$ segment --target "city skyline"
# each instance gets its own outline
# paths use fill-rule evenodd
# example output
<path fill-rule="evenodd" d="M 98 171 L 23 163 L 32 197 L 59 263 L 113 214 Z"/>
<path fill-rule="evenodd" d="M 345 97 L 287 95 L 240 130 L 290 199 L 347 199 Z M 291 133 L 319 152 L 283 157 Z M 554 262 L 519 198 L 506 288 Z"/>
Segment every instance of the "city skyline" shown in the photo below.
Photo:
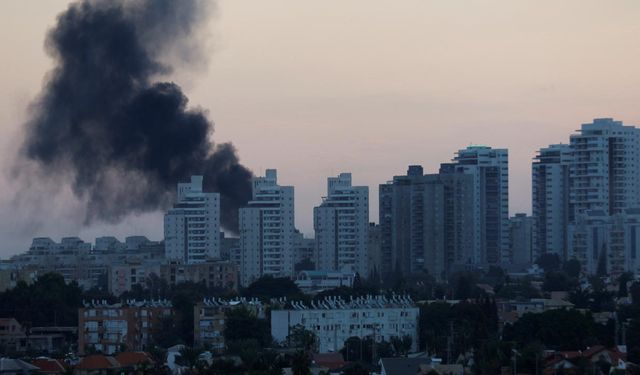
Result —
<path fill-rule="evenodd" d="M 312 232 L 313 208 L 321 202 L 327 177 L 351 171 L 357 184 L 371 187 L 370 221 L 377 221 L 377 185 L 403 173 L 409 164 L 423 164 L 427 173 L 436 173 L 438 165 L 453 159 L 453 153 L 471 143 L 510 149 L 510 216 L 517 212 L 531 213 L 531 161 L 537 150 L 550 144 L 567 143 L 576 128 L 594 118 L 610 117 L 628 124 L 638 124 L 634 109 L 640 77 L 631 66 L 602 56 L 620 56 L 619 60 L 633 61 L 639 50 L 626 44 L 640 33 L 633 20 L 639 8 L 633 3 L 608 4 L 605 11 L 596 3 L 569 2 L 558 5 L 509 4 L 467 5 L 480 13 L 460 12 L 459 5 L 409 3 L 393 9 L 355 2 L 338 12 L 325 5 L 301 5 L 286 1 L 271 5 L 221 1 L 210 25 L 213 38 L 209 67 L 186 73 L 179 70 L 171 78 L 184 87 L 193 105 L 208 109 L 216 127 L 217 139 L 234 141 L 242 161 L 259 176 L 269 167 L 278 168 L 283 184 L 296 186 L 296 226 L 308 235 Z M 16 190 L 8 174 L 15 136 L 25 119 L 27 104 L 34 98 L 51 63 L 42 49 L 45 31 L 54 24 L 56 15 L 65 9 L 67 2 L 3 2 L 3 23 L 16 31 L 3 33 L 2 41 L 12 52 L 2 73 L 4 105 L 1 109 L 3 174 L 0 186 L 7 193 L 0 203 L 3 243 L 1 259 L 27 249 L 31 238 L 42 235 L 57 238 L 72 235 L 93 239 L 98 233 L 119 235 L 142 233 L 156 240 L 162 237 L 162 212 L 129 218 L 116 227 L 100 223 L 90 228 L 82 227 L 82 218 L 67 218 L 78 208 L 67 193 L 16 216 L 7 200 Z M 533 28 L 527 11 L 549 23 L 545 32 Z M 37 216 L 59 216 L 55 227 L 37 224 Z M 371 23 L 396 25 L 401 18 L 404 26 L 371 29 Z M 301 30 L 301 36 L 287 39 L 281 30 Z M 385 45 L 386 56 L 376 54 L 376 40 Z M 286 46 L 296 52 L 291 59 L 282 59 Z M 269 87 L 278 87 L 282 94 L 272 97 Z M 329 42 L 324 38 L 340 35 L 344 40 Z M 462 57 L 467 57 L 467 65 L 455 63 Z M 527 74 L 518 67 L 526 62 Z M 262 59 L 248 59 L 252 52 Z M 442 22 L 430 14 L 442 16 Z M 310 19 L 317 20 L 302 27 Z"/>

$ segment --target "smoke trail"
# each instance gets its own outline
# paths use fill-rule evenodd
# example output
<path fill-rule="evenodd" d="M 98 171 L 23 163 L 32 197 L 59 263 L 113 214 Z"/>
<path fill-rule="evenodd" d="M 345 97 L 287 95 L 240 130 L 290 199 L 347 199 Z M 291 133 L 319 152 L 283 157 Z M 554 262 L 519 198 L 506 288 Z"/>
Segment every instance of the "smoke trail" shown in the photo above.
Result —
<path fill-rule="evenodd" d="M 184 60 L 199 60 L 196 35 L 211 5 L 201 0 L 139 0 L 127 2 L 120 0 L 84 0 L 73 4 L 59 16 L 55 27 L 50 31 L 46 41 L 46 50 L 57 64 L 48 77 L 39 99 L 33 104 L 22 152 L 27 159 L 35 161 L 48 175 L 68 177 L 75 195 L 86 203 L 86 223 L 98 219 L 115 223 L 130 213 L 147 212 L 165 208 L 172 202 L 177 182 L 188 181 L 191 174 L 204 174 L 206 190 L 221 192 L 222 223 L 225 228 L 237 231 L 237 208 L 245 204 L 251 193 L 251 172 L 239 163 L 233 144 L 215 144 L 209 139 L 214 127 L 201 109 L 187 109 L 188 100 L 178 85 L 168 82 L 156 82 L 158 76 L 171 72 L 172 67 L 166 56 L 177 55 Z"/>

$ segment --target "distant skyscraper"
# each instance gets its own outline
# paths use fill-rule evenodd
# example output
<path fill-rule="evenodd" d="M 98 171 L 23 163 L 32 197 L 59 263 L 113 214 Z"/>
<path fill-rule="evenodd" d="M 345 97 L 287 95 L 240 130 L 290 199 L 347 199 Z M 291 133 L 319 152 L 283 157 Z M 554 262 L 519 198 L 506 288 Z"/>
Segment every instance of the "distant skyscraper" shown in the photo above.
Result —
<path fill-rule="evenodd" d="M 559 255 L 561 259 L 566 260 L 568 256 L 566 233 L 569 222 L 569 180 L 572 157 L 571 146 L 564 144 L 556 144 L 539 150 L 532 164 L 532 215 L 534 219 L 534 259 L 545 253 L 551 253 Z"/>
<path fill-rule="evenodd" d="M 369 190 L 367 186 L 352 186 L 351 173 L 342 173 L 337 177 L 329 177 L 327 184 L 327 194 L 320 206 L 314 208 L 314 227 L 316 235 L 317 256 L 316 268 L 320 270 L 352 272 L 359 273 L 363 278 L 368 276 L 367 232 L 369 224 L 369 203 L 368 196 Z"/>
<path fill-rule="evenodd" d="M 465 174 L 439 174 L 423 175 L 422 166 L 410 166 L 406 176 L 395 176 L 392 182 L 380 185 L 379 204 L 381 275 L 387 279 L 395 272 L 401 274 L 421 273 L 425 270 L 437 278 L 443 278 L 453 265 L 472 263 L 473 233 L 473 177 Z"/>
<path fill-rule="evenodd" d="M 527 215 L 523 213 L 519 213 L 510 218 L 510 230 L 509 234 L 510 242 L 510 249 L 511 263 L 521 265 L 531 265 L 535 260 L 533 248 L 533 217 Z"/>
<path fill-rule="evenodd" d="M 273 169 L 267 169 L 265 177 L 255 177 L 252 182 L 253 186 L 252 199 L 246 207 L 240 209 L 240 240 L 241 262 L 241 284 L 245 286 L 261 276 L 268 275 L 275 277 L 292 277 L 294 272 L 294 188 L 290 186 L 278 186 L 277 181 L 277 171 Z"/>
<path fill-rule="evenodd" d="M 584 213 L 588 210 L 600 210 L 610 215 L 621 212 L 628 208 L 640 207 L 640 130 L 632 126 L 626 126 L 621 122 L 608 118 L 596 119 L 590 124 L 583 124 L 579 132 L 570 136 L 570 143 L 573 154 L 573 161 L 570 173 L 570 220 L 575 221 L 579 215 Z"/>
<path fill-rule="evenodd" d="M 220 252 L 220 203 L 220 197 L 218 193 L 205 193 L 202 188 L 203 176 L 191 176 L 191 183 L 178 183 L 177 203 L 166 213 L 164 219 L 165 249 L 166 259 L 187 264 L 204 262 L 209 258 L 220 258 Z"/>
<path fill-rule="evenodd" d="M 508 149 L 494 149 L 484 146 L 470 146 L 465 149 L 458 151 L 452 162 L 441 165 L 441 173 L 461 173 L 473 176 L 474 181 L 473 208 L 474 222 L 478 224 L 474 227 L 474 263 L 487 263 L 494 264 L 510 262 L 509 248 L 508 170 Z"/>

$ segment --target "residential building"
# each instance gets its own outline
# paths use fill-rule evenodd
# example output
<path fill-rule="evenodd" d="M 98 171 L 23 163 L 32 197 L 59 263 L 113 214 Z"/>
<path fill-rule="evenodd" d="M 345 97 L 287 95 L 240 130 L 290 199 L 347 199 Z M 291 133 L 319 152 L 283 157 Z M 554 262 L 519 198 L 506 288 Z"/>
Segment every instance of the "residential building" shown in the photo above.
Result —
<path fill-rule="evenodd" d="M 164 216 L 165 253 L 168 260 L 191 264 L 204 262 L 208 259 L 220 259 L 220 197 L 219 193 L 203 192 L 203 176 L 192 176 L 190 183 L 178 183 L 177 203 Z"/>
<path fill-rule="evenodd" d="M 78 336 L 78 352 L 82 355 L 93 350 L 109 355 L 125 350 L 142 351 L 149 349 L 149 343 L 161 328 L 161 321 L 171 317 L 173 313 L 171 302 L 165 301 L 126 301 L 125 303 L 109 304 L 103 301 L 92 301 L 79 309 Z"/>
<path fill-rule="evenodd" d="M 508 149 L 495 149 L 485 146 L 470 146 L 457 152 L 451 163 L 441 165 L 440 173 L 461 173 L 473 176 L 473 221 L 478 224 L 474 226 L 473 256 L 472 263 L 477 264 L 492 264 L 509 263 L 509 233 L 508 182 Z"/>
<path fill-rule="evenodd" d="M 153 262 L 153 263 L 136 260 L 115 264 L 109 266 L 109 278 L 108 282 L 109 288 L 109 292 L 115 296 L 119 296 L 123 293 L 130 291 L 134 285 L 139 285 L 143 288 L 147 287 L 147 281 L 151 276 L 153 274 L 160 275 L 160 270 L 161 262 Z"/>
<path fill-rule="evenodd" d="M 599 210 L 608 215 L 612 215 L 623 212 L 627 208 L 640 208 L 640 129 L 609 118 L 599 118 L 588 124 L 583 124 L 577 134 L 570 135 L 570 143 L 573 156 L 570 174 L 570 221 L 576 222 L 579 216 L 589 210 Z"/>
<path fill-rule="evenodd" d="M 426 270 L 436 278 L 445 278 L 450 269 L 455 265 L 473 263 L 473 239 L 474 230 L 473 211 L 474 181 L 472 176 L 460 173 L 445 173 L 425 175 L 421 166 L 410 166 L 406 176 L 395 176 L 393 181 L 380 185 L 379 193 L 380 257 L 380 272 L 383 278 L 388 278 L 393 274 L 419 274 Z"/>
<path fill-rule="evenodd" d="M 46 353 L 56 353 L 63 350 L 67 350 L 71 343 L 71 338 L 75 335 L 77 331 L 75 327 L 26 327 L 21 324 L 14 318 L 0 318 L 0 357 L 9 353 L 26 353 L 29 351 L 36 351 Z"/>
<path fill-rule="evenodd" d="M 314 263 L 314 268 L 316 265 L 316 243 L 315 238 L 305 238 L 304 236 L 300 231 L 296 230 L 294 234 L 294 266 L 303 261 L 306 260 Z"/>
<path fill-rule="evenodd" d="M 539 150 L 532 164 L 532 215 L 534 219 L 533 237 L 534 259 L 545 253 L 557 254 L 563 260 L 567 260 L 568 253 L 566 233 L 569 222 L 570 167 L 573 159 L 571 146 L 566 144 L 556 144 Z"/>
<path fill-rule="evenodd" d="M 353 285 L 356 274 L 352 272 L 332 271 L 317 271 L 301 271 L 296 278 L 295 283 L 302 292 L 307 293 L 316 293 L 327 290 L 343 287 L 353 287 Z"/>
<path fill-rule="evenodd" d="M 95 240 L 99 243 L 98 250 L 91 244 L 75 237 L 64 238 L 58 243 L 49 238 L 35 238 L 29 250 L 25 253 L 14 256 L 7 262 L 3 262 L 0 269 L 12 269 L 13 276 L 7 276 L 30 282 L 36 279 L 40 275 L 51 272 L 60 273 L 67 283 L 75 281 L 84 289 L 89 289 L 95 287 L 109 289 L 110 267 L 125 264 L 141 264 L 143 269 L 157 263 L 164 261 L 164 243 L 151 241 L 142 236 L 126 237 L 124 244 L 111 237 L 101 237 Z M 108 243 L 123 244 L 114 247 L 110 250 L 104 250 Z M 2 287 L 3 274 L 0 270 L 0 287 Z"/>
<path fill-rule="evenodd" d="M 265 308 L 259 300 L 255 299 L 248 300 L 244 298 L 232 300 L 226 300 L 218 298 L 206 299 L 194 306 L 194 344 L 203 347 L 217 354 L 223 353 L 225 349 L 224 332 L 227 313 L 232 310 L 241 308 L 249 311 L 256 317 L 260 319 L 265 319 Z"/>
<path fill-rule="evenodd" d="M 175 263 L 161 264 L 158 276 L 169 284 L 173 285 L 186 282 L 203 283 L 209 288 L 213 288 L 227 290 L 237 290 L 238 286 L 238 269 L 236 264 L 232 261 L 210 260 L 206 262 L 195 264 L 185 264 Z"/>
<path fill-rule="evenodd" d="M 510 218 L 509 239 L 510 237 L 510 260 L 512 264 L 527 265 L 531 265 L 536 261 L 533 244 L 533 234 L 534 218 L 523 213 L 517 213 L 515 216 Z"/>
<path fill-rule="evenodd" d="M 339 271 L 359 273 L 363 277 L 367 277 L 369 272 L 367 245 L 367 233 L 369 222 L 369 203 L 368 196 L 369 190 L 367 186 L 353 186 L 351 173 L 342 173 L 336 177 L 329 177 L 327 181 L 327 196 L 323 198 L 321 205 L 314 208 L 314 228 L 316 237 L 317 255 L 315 262 L 317 270 Z"/>
<path fill-rule="evenodd" d="M 294 222 L 294 186 L 279 186 L 277 180 L 277 171 L 273 169 L 267 169 L 264 177 L 254 177 L 252 181 L 252 198 L 244 208 L 240 208 L 240 222 L 241 284 L 245 286 L 265 275 L 276 277 L 294 277 L 294 237 L 295 233 Z"/>
<path fill-rule="evenodd" d="M 401 337 L 409 336 L 412 340 L 412 350 L 417 350 L 417 337 L 419 310 L 408 296 L 394 296 L 390 298 L 383 296 L 354 297 L 349 300 L 333 297 L 329 297 L 317 302 L 312 301 L 309 305 L 295 301 L 282 308 L 274 307 L 271 311 L 271 334 L 277 342 L 285 342 L 293 329 L 300 326 L 313 332 L 318 339 L 318 352 L 336 352 L 343 348 L 346 340 L 351 337 L 373 337 L 376 342 L 391 341 L 392 337 Z"/>
<path fill-rule="evenodd" d="M 232 253 L 238 251 L 240 245 L 240 241 L 238 237 L 227 237 L 225 233 L 221 231 L 220 234 L 220 256 L 222 260 L 227 260 L 231 259 Z"/>
<path fill-rule="evenodd" d="M 368 231 L 367 235 L 368 259 L 369 267 L 368 278 L 375 277 L 379 282 L 381 277 L 380 272 L 384 268 L 382 264 L 381 241 L 381 229 L 380 225 L 373 223 L 369 223 Z"/>
<path fill-rule="evenodd" d="M 590 275 L 597 274 L 617 279 L 623 272 L 631 272 L 636 275 L 640 275 L 640 209 L 627 209 L 612 216 L 601 210 L 590 210 L 578 216 L 576 223 L 569 226 L 568 233 L 570 256 L 580 261 L 583 272 Z"/>

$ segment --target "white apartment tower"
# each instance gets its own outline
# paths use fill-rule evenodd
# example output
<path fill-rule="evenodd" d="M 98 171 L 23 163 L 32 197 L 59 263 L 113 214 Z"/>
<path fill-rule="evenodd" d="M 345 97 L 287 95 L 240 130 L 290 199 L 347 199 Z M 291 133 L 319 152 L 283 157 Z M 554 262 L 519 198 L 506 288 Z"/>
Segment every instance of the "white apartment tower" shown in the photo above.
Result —
<path fill-rule="evenodd" d="M 573 161 L 570 173 L 570 221 L 576 221 L 580 215 L 589 210 L 601 210 L 610 216 L 621 212 L 625 209 L 640 207 L 640 130 L 632 126 L 625 126 L 622 122 L 607 118 L 595 119 L 591 124 L 583 124 L 579 132 L 570 136 L 570 143 L 573 154 Z"/>
<path fill-rule="evenodd" d="M 294 221 L 294 186 L 278 186 L 277 181 L 277 171 L 273 169 L 267 169 L 264 177 L 253 177 L 252 199 L 246 207 L 240 209 L 239 219 L 240 223 L 240 241 L 241 285 L 246 286 L 262 276 L 269 275 L 275 277 L 292 277 L 294 272 L 294 238 L 295 234 Z"/>
<path fill-rule="evenodd" d="M 465 149 L 459 150 L 451 163 L 441 165 L 440 173 L 462 173 L 472 175 L 474 179 L 473 194 L 473 204 L 474 230 L 473 262 L 477 264 L 487 263 L 491 264 L 510 263 L 509 236 L 508 181 L 508 149 L 495 149 L 485 146 L 470 146 Z"/>
<path fill-rule="evenodd" d="M 568 259 L 568 251 L 566 234 L 569 223 L 569 184 L 570 168 L 572 160 L 572 151 L 570 146 L 566 144 L 556 144 L 540 149 L 532 164 L 532 215 L 534 219 L 533 239 L 534 259 L 545 253 L 557 254 L 563 260 Z"/>
<path fill-rule="evenodd" d="M 220 258 L 220 197 L 218 193 L 207 193 L 203 191 L 203 176 L 192 176 L 190 183 L 178 183 L 177 203 L 166 213 L 164 219 L 165 253 L 167 260 L 187 264 L 200 263 L 212 258 Z"/>
<path fill-rule="evenodd" d="M 316 236 L 316 268 L 320 270 L 351 272 L 358 273 L 363 277 L 367 277 L 369 269 L 367 236 L 369 223 L 369 213 L 368 186 L 352 186 L 352 178 L 351 173 L 342 173 L 336 177 L 329 177 L 327 181 L 327 196 L 323 198 L 321 205 L 314 208 L 314 228 Z"/>

